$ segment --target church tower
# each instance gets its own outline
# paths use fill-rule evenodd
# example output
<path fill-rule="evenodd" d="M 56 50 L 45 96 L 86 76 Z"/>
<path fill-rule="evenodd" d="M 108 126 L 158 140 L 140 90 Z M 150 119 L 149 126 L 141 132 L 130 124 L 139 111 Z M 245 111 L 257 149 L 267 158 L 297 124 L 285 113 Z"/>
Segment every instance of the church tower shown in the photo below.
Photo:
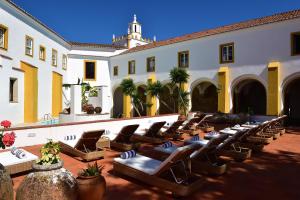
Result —
<path fill-rule="evenodd" d="M 112 43 L 115 45 L 124 46 L 128 48 L 128 49 L 131 48 L 142 45 L 148 44 L 153 42 L 154 41 L 150 39 L 146 39 L 142 37 L 142 28 L 141 24 L 137 21 L 137 18 L 135 14 L 134 15 L 133 20 L 128 26 L 127 35 L 119 36 L 121 37 L 116 37 L 113 35 Z"/>

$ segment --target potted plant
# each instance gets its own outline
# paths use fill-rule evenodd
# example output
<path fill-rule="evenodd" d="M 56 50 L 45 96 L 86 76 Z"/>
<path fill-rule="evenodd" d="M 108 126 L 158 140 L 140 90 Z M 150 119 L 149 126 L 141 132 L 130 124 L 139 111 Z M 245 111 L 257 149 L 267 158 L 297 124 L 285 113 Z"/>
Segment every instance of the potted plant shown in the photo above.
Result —
<path fill-rule="evenodd" d="M 98 115 L 99 114 L 102 112 L 102 108 L 100 107 L 95 107 L 95 111 Z"/>
<path fill-rule="evenodd" d="M 58 142 L 54 142 L 53 140 L 49 140 L 40 150 L 41 154 L 41 158 L 37 160 L 33 166 L 34 172 L 29 174 L 22 182 L 17 190 L 16 197 L 17 200 L 28 200 L 32 198 L 42 200 L 54 200 L 58 199 L 63 200 L 77 200 L 77 184 L 76 180 L 69 171 L 63 168 L 63 161 L 61 160 L 59 155 L 60 151 L 60 147 Z M 51 191 L 51 193 L 48 192 Z"/>
<path fill-rule="evenodd" d="M 86 169 L 81 170 L 78 175 L 77 179 L 78 187 L 78 196 L 80 200 L 102 200 L 106 190 L 106 182 L 104 178 L 101 174 L 103 169 L 103 166 L 99 166 L 96 161 L 94 164 L 88 164 Z"/>
<path fill-rule="evenodd" d="M 11 178 L 9 174 L 6 170 L 4 166 L 0 163 L 0 199 L 11 200 L 13 200 L 13 187 Z M 6 130 L 11 127 L 11 122 L 7 120 L 3 120 L 0 125 L 4 128 L 1 130 L 0 131 L 0 149 L 4 149 L 13 145 L 16 137 L 14 132 L 13 131 L 9 132 Z"/>

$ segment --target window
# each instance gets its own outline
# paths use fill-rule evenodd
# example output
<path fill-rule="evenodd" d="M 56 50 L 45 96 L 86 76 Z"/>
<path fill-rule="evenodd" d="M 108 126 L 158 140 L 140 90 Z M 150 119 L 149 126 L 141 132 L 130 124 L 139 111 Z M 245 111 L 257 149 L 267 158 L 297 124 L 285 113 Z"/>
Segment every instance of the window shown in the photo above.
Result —
<path fill-rule="evenodd" d="M 178 67 L 185 68 L 189 67 L 189 52 L 187 51 L 182 51 L 184 52 L 179 52 L 178 55 Z"/>
<path fill-rule="evenodd" d="M 114 76 L 118 76 L 118 66 L 114 66 L 113 69 L 113 74 Z"/>
<path fill-rule="evenodd" d="M 128 64 L 128 74 L 135 74 L 135 61 L 133 60 L 131 61 L 129 61 Z"/>
<path fill-rule="evenodd" d="M 155 72 L 155 57 L 150 57 L 148 58 L 147 59 L 147 72 Z"/>
<path fill-rule="evenodd" d="M 52 66 L 55 66 L 56 68 L 57 64 L 57 51 L 54 49 L 52 49 Z"/>
<path fill-rule="evenodd" d="M 0 24 L 0 48 L 7 50 L 8 46 L 8 28 Z"/>
<path fill-rule="evenodd" d="M 229 44 L 224 44 L 220 45 L 220 63 L 233 63 L 234 61 L 234 43 L 227 43 Z"/>
<path fill-rule="evenodd" d="M 18 82 L 16 78 L 10 78 L 9 96 L 9 101 L 12 102 L 17 102 L 18 100 Z"/>
<path fill-rule="evenodd" d="M 300 55 L 300 32 L 296 32 L 298 33 L 292 33 L 291 36 L 291 54 L 292 56 L 296 55 Z"/>
<path fill-rule="evenodd" d="M 90 81 L 95 81 L 96 79 L 96 62 L 94 61 L 85 61 L 84 64 L 84 79 Z"/>
<path fill-rule="evenodd" d="M 45 61 L 46 57 L 46 51 L 45 47 L 40 45 L 39 54 L 39 58 L 40 60 Z"/>
<path fill-rule="evenodd" d="M 63 53 L 62 60 L 62 69 L 66 70 L 67 68 L 67 56 L 64 54 Z"/>
<path fill-rule="evenodd" d="M 33 56 L 33 38 L 32 38 L 28 36 L 26 36 L 25 39 L 25 54 L 29 56 Z"/>

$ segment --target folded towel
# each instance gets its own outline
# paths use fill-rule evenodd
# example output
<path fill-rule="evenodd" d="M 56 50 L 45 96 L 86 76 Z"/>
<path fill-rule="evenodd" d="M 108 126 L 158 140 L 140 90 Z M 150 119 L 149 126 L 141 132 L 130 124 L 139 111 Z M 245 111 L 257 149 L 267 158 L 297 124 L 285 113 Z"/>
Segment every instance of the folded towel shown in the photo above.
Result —
<path fill-rule="evenodd" d="M 234 128 L 238 128 L 242 127 L 238 124 L 234 126 Z"/>
<path fill-rule="evenodd" d="M 65 136 L 64 140 L 68 140 L 66 141 L 71 140 L 75 140 L 76 139 L 76 135 L 71 135 L 69 136 Z"/>
<path fill-rule="evenodd" d="M 17 157 L 17 158 L 21 159 L 26 157 L 26 153 L 22 150 L 15 147 L 14 146 L 11 150 L 11 153 Z"/>
<path fill-rule="evenodd" d="M 173 146 L 173 143 L 169 141 L 161 145 L 163 148 L 168 148 Z"/>
<path fill-rule="evenodd" d="M 192 137 L 191 140 L 192 141 L 199 141 L 200 139 L 199 135 L 196 135 Z"/>
<path fill-rule="evenodd" d="M 215 131 L 212 131 L 208 133 L 205 135 L 214 136 L 219 135 L 219 133 Z"/>
<path fill-rule="evenodd" d="M 222 130 L 226 131 L 230 131 L 232 129 L 230 128 L 226 128 Z"/>
<path fill-rule="evenodd" d="M 131 150 L 126 152 L 121 153 L 120 157 L 123 159 L 126 159 L 131 158 L 136 156 L 136 151 L 135 150 Z"/>

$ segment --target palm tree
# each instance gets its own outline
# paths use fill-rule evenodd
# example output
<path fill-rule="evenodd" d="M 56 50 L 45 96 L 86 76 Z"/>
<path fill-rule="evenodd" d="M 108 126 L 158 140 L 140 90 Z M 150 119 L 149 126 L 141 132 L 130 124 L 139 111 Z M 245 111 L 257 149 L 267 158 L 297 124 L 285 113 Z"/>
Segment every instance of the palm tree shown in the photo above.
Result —
<path fill-rule="evenodd" d="M 131 78 L 126 78 L 128 79 L 123 79 L 120 85 L 121 85 L 122 90 L 124 94 L 130 97 L 131 101 L 131 103 L 133 106 L 138 115 L 141 116 L 141 115 L 137 106 L 139 105 L 143 110 L 143 108 L 142 103 L 138 94 L 137 95 L 137 90 L 136 86 Z"/>
<path fill-rule="evenodd" d="M 161 95 L 163 92 L 163 86 L 161 82 L 159 81 L 155 81 L 157 82 L 152 83 L 149 81 L 148 81 L 146 89 L 147 93 L 148 94 L 152 97 L 156 97 L 159 101 L 161 103 L 165 105 L 167 109 L 169 109 L 172 113 L 173 111 L 166 102 L 161 99 Z M 158 111 L 159 113 L 159 108 Z"/>
<path fill-rule="evenodd" d="M 170 72 L 170 77 L 172 84 L 178 86 L 178 103 L 179 111 L 183 113 L 181 114 L 187 115 L 187 113 L 189 105 L 189 92 L 184 91 L 183 85 L 186 83 L 188 83 L 189 75 L 185 69 L 183 69 L 175 67 Z"/>

